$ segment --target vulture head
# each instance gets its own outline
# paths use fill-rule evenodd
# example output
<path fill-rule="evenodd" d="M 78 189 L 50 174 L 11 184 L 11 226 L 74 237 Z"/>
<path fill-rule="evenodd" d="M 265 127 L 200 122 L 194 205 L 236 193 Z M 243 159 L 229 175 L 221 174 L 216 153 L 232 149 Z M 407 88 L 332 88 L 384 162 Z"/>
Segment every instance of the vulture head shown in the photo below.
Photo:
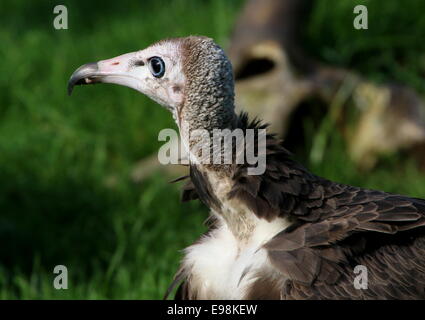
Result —
<path fill-rule="evenodd" d="M 205 37 L 191 36 L 190 37 L 162 40 L 142 50 L 121 55 L 117 57 L 83 65 L 72 74 L 68 84 L 68 93 L 71 94 L 75 85 L 81 85 L 97 83 L 110 83 L 122 85 L 132 88 L 146 95 L 159 104 L 167 108 L 172 114 L 181 130 L 186 124 L 190 129 L 197 128 L 226 128 L 234 119 L 234 99 L 233 76 L 231 64 L 220 47 L 210 39 Z"/>

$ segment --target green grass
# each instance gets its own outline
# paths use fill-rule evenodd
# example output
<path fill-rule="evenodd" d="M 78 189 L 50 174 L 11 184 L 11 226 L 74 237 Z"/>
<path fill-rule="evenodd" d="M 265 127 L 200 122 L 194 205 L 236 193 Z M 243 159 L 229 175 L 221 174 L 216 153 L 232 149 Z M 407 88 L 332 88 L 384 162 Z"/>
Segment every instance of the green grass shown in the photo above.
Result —
<path fill-rule="evenodd" d="M 179 264 L 182 249 L 195 240 L 204 229 L 202 223 L 208 212 L 201 204 L 179 204 L 179 186 L 167 183 L 168 178 L 158 173 L 139 185 L 130 179 L 130 171 L 138 160 L 155 152 L 160 146 L 156 135 L 164 127 L 175 127 L 168 112 L 136 92 L 125 88 L 108 85 L 78 88 L 70 99 L 66 94 L 67 80 L 75 68 L 84 63 L 112 57 L 122 53 L 138 50 L 161 38 L 198 34 L 214 37 L 221 45 L 226 46 L 233 22 L 243 1 L 210 0 L 136 1 L 123 3 L 119 1 L 62 1 L 69 9 L 69 31 L 54 30 L 52 26 L 54 1 L 19 1 L 5 0 L 0 6 L 0 54 L 2 61 L 0 76 L 0 299 L 102 299 L 160 299 Z M 315 55 L 326 61 L 355 68 L 366 76 L 378 81 L 394 79 L 412 86 L 424 93 L 424 83 L 420 78 L 425 70 L 425 41 L 420 41 L 425 34 L 424 5 L 420 0 L 400 4 L 395 0 L 381 2 L 383 9 L 373 1 L 366 1 L 370 7 L 369 32 L 354 31 L 352 27 L 352 6 L 356 1 L 321 0 L 317 4 L 307 27 L 305 43 Z M 366 175 L 357 171 L 348 159 L 342 139 L 336 134 L 327 146 L 324 162 L 314 165 L 304 162 L 316 173 L 338 181 L 425 198 L 425 176 L 418 173 L 412 160 L 399 156 L 391 156 L 383 160 L 378 168 Z M 60 264 L 67 265 L 69 274 L 69 290 L 55 290 L 52 285 L 54 277 L 53 267 Z"/>

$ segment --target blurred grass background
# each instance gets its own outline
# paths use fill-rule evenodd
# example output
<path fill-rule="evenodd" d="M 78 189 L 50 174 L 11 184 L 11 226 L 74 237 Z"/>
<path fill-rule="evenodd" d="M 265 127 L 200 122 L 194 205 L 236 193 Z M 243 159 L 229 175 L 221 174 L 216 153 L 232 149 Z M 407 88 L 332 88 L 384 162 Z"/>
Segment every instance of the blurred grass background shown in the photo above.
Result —
<path fill-rule="evenodd" d="M 156 136 L 165 127 L 175 127 L 167 111 L 159 107 L 145 97 L 130 89 L 108 85 L 78 88 L 71 99 L 66 94 L 67 80 L 75 68 L 85 63 L 140 49 L 161 38 L 199 34 L 211 36 L 225 48 L 234 22 L 244 0 L 102 1 L 60 1 L 68 8 L 69 30 L 54 30 L 53 25 L 55 1 L 3 0 L 0 5 L 0 55 L 2 59 L 0 77 L 0 299 L 154 299 L 161 298 L 179 264 L 180 250 L 194 241 L 204 229 L 202 224 L 208 211 L 198 203 L 179 204 L 179 186 L 167 183 L 168 178 L 158 173 L 140 184 L 133 183 L 129 172 L 139 160 L 155 152 L 160 146 Z M 318 0 L 306 26 L 304 42 L 309 51 L 324 61 L 352 68 L 374 81 L 395 80 L 414 87 L 422 96 L 425 92 L 424 74 L 425 70 L 425 4 L 422 0 L 396 1 Z M 313 165 L 303 158 L 304 164 L 318 174 L 342 182 L 425 198 L 425 176 L 417 171 L 414 161 L 402 155 L 388 155 L 370 174 L 362 174 L 349 161 L 342 138 L 336 132 L 326 150 L 325 162 Z M 357 4 L 367 4 L 369 11 L 369 31 L 358 31 L 353 29 L 353 7 Z M 67 265 L 69 274 L 69 290 L 53 289 L 53 267 L 60 264 Z"/>

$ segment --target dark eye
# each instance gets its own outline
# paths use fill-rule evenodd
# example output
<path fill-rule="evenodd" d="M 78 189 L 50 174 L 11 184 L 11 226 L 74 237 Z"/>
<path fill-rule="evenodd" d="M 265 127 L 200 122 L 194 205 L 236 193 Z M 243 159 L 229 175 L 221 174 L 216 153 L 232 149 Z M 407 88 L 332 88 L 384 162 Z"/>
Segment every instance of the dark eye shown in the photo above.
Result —
<path fill-rule="evenodd" d="M 165 72 L 165 65 L 163 60 L 159 57 L 152 57 L 149 61 L 149 68 L 153 76 L 159 78 L 163 76 Z"/>

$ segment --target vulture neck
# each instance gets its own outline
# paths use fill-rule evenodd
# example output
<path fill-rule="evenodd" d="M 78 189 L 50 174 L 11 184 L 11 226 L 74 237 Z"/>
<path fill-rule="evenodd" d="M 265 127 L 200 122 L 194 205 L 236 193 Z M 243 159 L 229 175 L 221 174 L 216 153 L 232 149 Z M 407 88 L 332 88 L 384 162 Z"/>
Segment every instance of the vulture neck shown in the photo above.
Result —
<path fill-rule="evenodd" d="M 178 119 L 182 141 L 194 160 L 200 156 L 197 150 L 193 150 L 193 146 L 198 145 L 205 140 L 198 136 L 203 133 L 213 134 L 215 130 L 232 129 L 236 127 L 237 117 L 234 111 L 234 84 L 233 73 L 231 64 L 220 47 L 206 38 L 200 41 L 198 38 L 188 37 L 181 46 L 182 63 L 183 73 L 185 77 L 184 96 L 183 102 L 181 106 L 178 110 Z M 206 161 L 198 161 L 202 165 Z M 209 147 L 204 145 L 205 148 Z"/>
<path fill-rule="evenodd" d="M 202 202 L 211 209 L 211 214 L 219 219 L 240 243 L 246 244 L 252 239 L 256 238 L 258 234 L 263 230 L 260 223 L 258 218 L 250 211 L 246 205 L 241 203 L 238 199 L 229 201 L 228 196 L 232 188 L 234 182 L 232 176 L 234 164 L 224 163 L 217 164 L 213 162 L 217 151 L 216 145 L 213 145 L 215 137 L 214 131 L 225 130 L 231 134 L 234 129 L 238 128 L 239 122 L 239 117 L 234 113 L 233 100 L 220 97 L 213 100 L 222 102 L 218 105 L 209 105 L 206 103 L 190 104 L 184 106 L 185 110 L 181 124 L 181 137 L 186 150 L 190 150 L 191 179 Z M 197 130 L 202 131 L 210 137 L 209 142 L 207 146 L 201 136 L 191 134 Z M 235 149 L 232 148 L 232 159 L 235 160 Z M 203 153 L 206 149 L 210 150 L 208 154 L 208 158 Z M 202 150 L 196 149 L 202 145 Z M 209 159 L 208 163 L 204 160 Z M 277 227 L 281 228 L 280 223 Z"/>
<path fill-rule="evenodd" d="M 203 95 L 198 92 L 199 88 L 189 94 L 180 110 L 179 119 L 180 135 L 186 150 L 190 152 L 192 163 L 197 163 L 199 167 L 211 168 L 212 158 L 213 154 L 216 150 L 213 146 L 213 135 L 219 132 L 231 131 L 237 127 L 238 118 L 234 111 L 233 90 L 231 94 L 224 94 L 217 90 L 211 90 L 210 95 Z M 210 161 L 205 161 L 207 154 L 199 149 L 205 150 L 209 148 Z M 214 166 L 215 170 L 220 171 L 226 167 Z"/>

